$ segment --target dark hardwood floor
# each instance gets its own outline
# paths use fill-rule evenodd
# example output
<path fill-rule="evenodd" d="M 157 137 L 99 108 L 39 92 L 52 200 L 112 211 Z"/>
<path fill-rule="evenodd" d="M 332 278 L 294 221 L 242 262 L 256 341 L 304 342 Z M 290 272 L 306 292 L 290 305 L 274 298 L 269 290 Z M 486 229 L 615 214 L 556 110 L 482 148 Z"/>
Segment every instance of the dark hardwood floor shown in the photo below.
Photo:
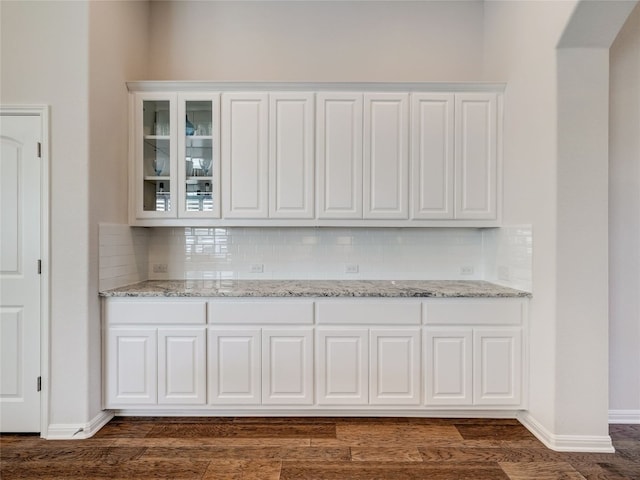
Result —
<path fill-rule="evenodd" d="M 616 449 L 616 454 L 559 453 L 547 449 L 515 420 L 326 418 L 119 418 L 113 420 L 91 439 L 76 441 L 45 441 L 34 435 L 0 435 L 0 476 L 3 480 L 18 479 L 205 479 L 214 480 L 454 480 L 640 480 L 640 425 L 613 425 L 610 430 Z"/>

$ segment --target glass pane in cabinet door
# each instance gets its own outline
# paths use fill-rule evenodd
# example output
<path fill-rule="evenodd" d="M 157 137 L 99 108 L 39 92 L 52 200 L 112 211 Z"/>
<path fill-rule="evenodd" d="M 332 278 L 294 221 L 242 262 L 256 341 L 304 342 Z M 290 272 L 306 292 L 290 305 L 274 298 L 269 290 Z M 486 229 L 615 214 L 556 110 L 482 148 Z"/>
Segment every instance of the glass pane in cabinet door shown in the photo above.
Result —
<path fill-rule="evenodd" d="M 144 101 L 143 106 L 144 113 L 143 118 L 143 128 L 144 132 L 143 145 L 143 172 L 144 182 L 143 207 L 145 211 L 156 211 L 167 212 L 171 210 L 170 195 L 170 105 L 169 101 Z"/>
<path fill-rule="evenodd" d="M 212 191 L 214 166 L 212 127 L 213 129 L 212 106 L 212 101 L 186 101 L 185 135 L 185 160 L 186 196 L 185 203 L 187 212 L 202 212 L 213 211 L 214 200 Z"/>

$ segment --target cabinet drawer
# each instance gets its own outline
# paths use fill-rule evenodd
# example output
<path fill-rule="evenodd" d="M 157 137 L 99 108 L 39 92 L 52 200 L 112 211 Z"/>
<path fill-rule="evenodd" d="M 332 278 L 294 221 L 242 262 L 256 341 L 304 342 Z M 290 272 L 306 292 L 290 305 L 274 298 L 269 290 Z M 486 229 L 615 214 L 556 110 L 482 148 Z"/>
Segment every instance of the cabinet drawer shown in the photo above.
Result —
<path fill-rule="evenodd" d="M 107 300 L 105 304 L 105 314 L 108 324 L 206 324 L 207 305 L 205 300 L 166 300 L 162 299 L 150 300 L 137 299 Z"/>
<path fill-rule="evenodd" d="M 420 302 L 413 302 L 405 300 L 399 301 L 360 301 L 348 300 L 343 302 L 339 301 L 318 302 L 317 307 L 318 324 L 336 325 L 347 324 L 388 325 L 420 325 L 420 315 L 421 307 Z"/>
<path fill-rule="evenodd" d="M 215 300 L 210 302 L 209 306 L 210 318 L 209 322 L 214 324 L 313 324 L 313 302 L 287 301 L 221 301 Z"/>
<path fill-rule="evenodd" d="M 460 324 L 469 325 L 520 325 L 523 319 L 524 301 L 520 299 L 495 299 L 461 300 L 439 300 L 424 302 L 423 307 L 423 323 L 431 325 L 439 324 L 444 325 Z"/>

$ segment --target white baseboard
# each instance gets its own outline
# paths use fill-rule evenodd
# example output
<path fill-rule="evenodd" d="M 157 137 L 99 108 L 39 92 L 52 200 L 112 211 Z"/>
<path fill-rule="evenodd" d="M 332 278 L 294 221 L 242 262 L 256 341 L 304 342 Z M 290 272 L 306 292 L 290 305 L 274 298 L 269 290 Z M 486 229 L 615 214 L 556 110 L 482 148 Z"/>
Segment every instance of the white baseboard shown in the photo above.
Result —
<path fill-rule="evenodd" d="M 640 424 L 640 410 L 609 410 L 609 424 Z"/>
<path fill-rule="evenodd" d="M 611 453 L 615 452 L 611 439 L 609 435 L 599 436 L 575 435 L 557 435 L 550 432 L 536 420 L 528 412 L 524 412 L 517 418 L 521 423 L 546 446 L 554 451 L 565 452 L 584 452 Z"/>
<path fill-rule="evenodd" d="M 101 412 L 89 422 L 81 424 L 50 424 L 45 438 L 49 440 L 76 440 L 86 439 L 91 437 L 113 418 L 114 414 L 112 411 L 107 410 Z"/>

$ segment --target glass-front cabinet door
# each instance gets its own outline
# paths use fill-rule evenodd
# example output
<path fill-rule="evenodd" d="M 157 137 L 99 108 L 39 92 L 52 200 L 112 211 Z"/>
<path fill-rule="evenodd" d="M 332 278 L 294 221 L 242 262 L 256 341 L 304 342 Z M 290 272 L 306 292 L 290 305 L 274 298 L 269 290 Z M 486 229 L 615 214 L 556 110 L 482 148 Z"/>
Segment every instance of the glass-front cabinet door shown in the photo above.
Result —
<path fill-rule="evenodd" d="M 219 177 L 220 168 L 219 161 L 219 143 L 218 139 L 219 123 L 219 93 L 178 93 L 178 178 L 179 186 L 178 191 L 179 199 L 178 203 L 179 217 L 184 218 L 196 218 L 200 217 L 215 218 L 220 218 Z"/>
<path fill-rule="evenodd" d="M 177 129 L 176 122 L 176 107 L 175 94 L 155 94 L 140 93 L 135 96 L 135 128 L 136 208 L 136 218 L 164 218 L 176 216 L 176 162 L 175 141 Z"/>

